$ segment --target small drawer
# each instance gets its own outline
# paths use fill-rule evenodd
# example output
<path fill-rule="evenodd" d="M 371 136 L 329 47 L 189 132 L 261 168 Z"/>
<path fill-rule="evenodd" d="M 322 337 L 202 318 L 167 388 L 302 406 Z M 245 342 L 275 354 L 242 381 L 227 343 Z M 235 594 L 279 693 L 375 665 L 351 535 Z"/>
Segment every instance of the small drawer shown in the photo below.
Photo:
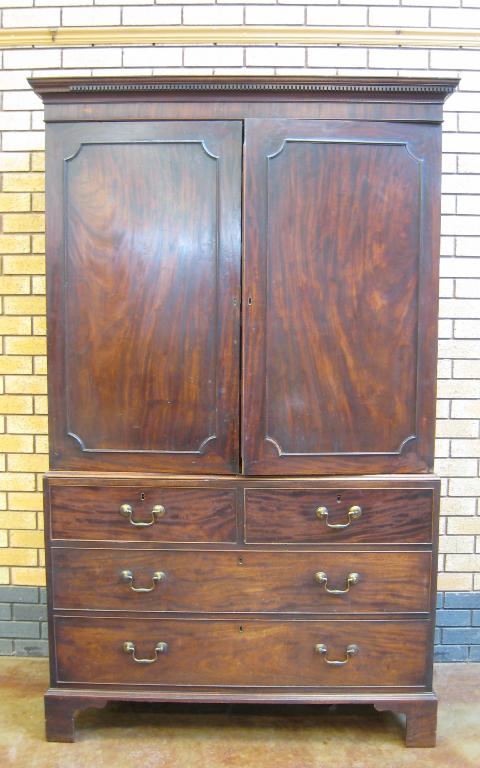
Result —
<path fill-rule="evenodd" d="M 302 543 L 432 543 L 433 491 L 428 488 L 388 489 L 384 488 L 300 489 L 245 489 L 245 542 L 250 543 L 281 543 L 285 542 Z"/>
<path fill-rule="evenodd" d="M 429 612 L 431 552 L 286 552 L 195 550 L 113 549 L 54 547 L 52 551 L 53 575 L 52 591 L 54 608 L 67 610 L 78 609 L 205 613 L 210 612 L 235 613 L 297 613 L 319 614 L 411 612 Z"/>
<path fill-rule="evenodd" d="M 52 539 L 109 540 L 147 542 L 236 542 L 236 515 L 235 494 L 233 490 L 202 489 L 181 487 L 71 486 L 51 485 L 50 490 L 50 530 Z"/>
<path fill-rule="evenodd" d="M 74 618 L 57 616 L 55 620 L 58 682 L 74 684 L 173 686 L 270 686 L 344 687 L 367 686 L 421 686 L 426 684 L 429 623 L 421 620 L 403 621 L 278 621 L 251 619 L 246 621 L 193 619 Z"/>

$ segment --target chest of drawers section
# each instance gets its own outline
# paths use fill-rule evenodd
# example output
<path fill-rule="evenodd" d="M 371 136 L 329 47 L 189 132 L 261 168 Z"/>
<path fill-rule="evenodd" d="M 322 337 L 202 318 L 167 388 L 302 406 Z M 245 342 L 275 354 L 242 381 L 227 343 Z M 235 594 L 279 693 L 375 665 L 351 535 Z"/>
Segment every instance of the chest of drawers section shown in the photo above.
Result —
<path fill-rule="evenodd" d="M 345 478 L 306 481 L 184 480 L 149 477 L 112 480 L 57 476 L 46 480 L 46 523 L 49 570 L 50 632 L 54 689 L 103 691 L 109 699 L 121 690 L 123 698 L 154 689 L 156 700 L 208 698 L 215 700 L 252 700 L 265 693 L 277 700 L 322 701 L 346 691 L 361 698 L 367 690 L 372 700 L 401 695 L 423 696 L 432 690 L 427 653 L 433 629 L 432 610 L 436 587 L 432 581 L 439 482 L 422 478 L 402 480 Z"/>

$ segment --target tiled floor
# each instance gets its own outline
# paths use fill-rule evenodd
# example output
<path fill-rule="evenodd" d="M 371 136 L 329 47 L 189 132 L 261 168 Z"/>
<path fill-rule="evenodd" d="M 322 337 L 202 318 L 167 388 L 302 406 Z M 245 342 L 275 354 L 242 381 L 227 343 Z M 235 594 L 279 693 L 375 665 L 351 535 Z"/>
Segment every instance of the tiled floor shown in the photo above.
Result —
<path fill-rule="evenodd" d="M 375 713 L 371 707 L 338 707 L 335 712 L 323 707 L 250 708 L 115 704 L 103 710 L 89 710 L 78 717 L 77 740 L 75 744 L 46 743 L 43 729 L 43 693 L 48 684 L 47 660 L 1 657 L 0 662 L 0 767 L 24 768 L 155 768 L 388 768 L 480 768 L 480 664 L 443 664 L 436 667 L 436 689 L 440 699 L 438 745 L 435 749 L 406 749 L 403 744 L 403 725 L 392 713 Z"/>

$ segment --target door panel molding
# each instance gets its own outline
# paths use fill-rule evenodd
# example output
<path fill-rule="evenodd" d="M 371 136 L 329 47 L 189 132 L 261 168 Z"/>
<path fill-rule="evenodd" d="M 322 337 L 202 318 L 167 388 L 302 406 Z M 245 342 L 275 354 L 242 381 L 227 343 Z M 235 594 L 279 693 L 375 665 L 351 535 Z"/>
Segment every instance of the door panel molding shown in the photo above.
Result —
<path fill-rule="evenodd" d="M 51 320 L 60 334 L 50 333 L 51 396 L 62 405 L 51 418 L 52 450 L 51 465 L 56 468 L 140 469 L 144 471 L 205 472 L 238 471 L 238 406 L 241 215 L 241 122 L 178 122 L 160 121 L 155 123 L 55 126 L 50 155 L 50 174 L 63 179 L 49 187 L 55 209 L 64 210 L 57 227 L 50 227 L 49 248 L 55 255 L 49 271 Z M 212 172 L 198 159 L 152 155 L 148 161 L 150 148 L 166 147 L 174 153 L 196 146 L 207 162 L 215 164 Z M 181 196 L 173 208 L 178 219 L 186 205 L 197 204 L 187 228 L 169 214 L 169 197 Z M 110 355 L 107 342 L 115 337 L 115 327 L 126 345 L 123 365 L 116 340 L 117 356 Z M 110 202 L 111 210 L 95 204 L 96 185 L 112 186 L 102 198 Z M 162 178 L 158 178 L 158 198 L 150 193 L 145 178 L 150 175 L 150 186 L 157 185 L 157 170 Z M 88 413 L 89 397 L 103 406 Z M 103 152 L 90 163 L 84 152 Z M 129 417 L 141 434 L 128 433 Z M 135 162 L 143 181 L 135 186 Z M 133 155 L 123 159 L 116 153 L 123 148 Z M 156 210 L 161 213 L 157 224 L 148 217 Z M 131 219 L 123 232 L 121 212 Z M 93 365 L 75 364 L 78 354 Z M 109 388 L 113 404 L 110 416 L 108 412 Z M 84 159 L 80 181 L 77 164 Z M 87 302 L 94 289 L 93 309 Z M 142 331 L 135 344 L 135 326 Z M 145 194 L 146 210 L 142 210 L 141 196 Z M 196 294 L 202 304 L 191 306 Z M 203 228 L 194 227 L 200 215 Z M 213 183 L 213 198 L 206 190 Z M 135 395 L 144 392 L 145 403 Z M 199 205 L 209 212 L 206 220 Z M 105 307 L 100 301 L 105 287 Z M 100 157 L 107 157 L 102 171 Z M 107 334 L 103 345 L 102 326 Z M 87 299 L 82 309 L 82 293 Z"/>
<path fill-rule="evenodd" d="M 434 183 L 438 168 L 438 144 L 431 135 L 431 126 L 414 127 L 372 123 L 356 124 L 332 121 L 280 120 L 273 127 L 265 119 L 246 120 L 246 198 L 251 207 L 246 214 L 250 230 L 246 231 L 245 262 L 245 285 L 252 302 L 244 307 L 244 428 L 243 447 L 246 472 L 251 474 L 302 473 L 311 474 L 396 471 L 424 471 L 431 466 L 432 411 L 425 413 L 429 398 L 433 398 L 435 356 L 429 348 L 426 354 L 420 353 L 435 317 L 430 319 L 431 305 L 436 306 L 432 271 L 436 271 L 434 253 L 438 235 L 438 213 L 426 198 L 425 185 Z M 308 298 L 308 281 L 303 288 L 306 293 L 305 305 L 292 306 L 283 314 L 277 309 L 269 325 L 270 303 L 275 292 L 275 276 L 271 281 L 270 250 L 283 220 L 271 222 L 271 195 L 276 196 L 276 205 L 286 219 L 289 214 L 288 204 L 281 208 L 278 190 L 282 181 L 291 203 L 293 183 L 287 171 L 272 182 L 271 167 L 288 147 L 302 144 L 402 149 L 406 154 L 405 161 L 412 163 L 411 180 L 417 178 L 416 189 L 404 179 L 397 180 L 417 210 L 416 232 L 410 233 L 410 251 L 414 242 L 414 260 L 410 252 L 410 275 L 408 276 L 409 296 L 416 319 L 405 318 L 400 296 L 392 306 L 410 333 L 410 350 L 405 351 L 410 360 L 410 404 L 402 417 L 407 428 L 398 434 L 394 444 L 349 449 L 347 445 L 328 450 L 301 450 L 288 444 L 272 423 L 270 389 L 279 385 L 268 371 L 268 347 L 277 330 L 274 324 L 281 324 L 286 358 L 291 365 L 295 357 L 290 335 L 299 333 L 300 321 L 293 329 L 288 320 L 288 311 L 300 314 L 304 308 L 311 309 Z M 277 392 L 277 424 L 282 396 L 286 405 L 282 415 L 294 431 L 295 402 L 290 407 L 290 414 L 284 415 L 295 396 L 294 386 L 289 397 L 286 391 Z M 284 264 L 279 267 L 278 285 L 289 285 L 289 291 L 300 293 L 292 272 L 290 279 L 282 271 Z M 388 435 L 386 423 L 382 434 L 373 424 L 371 438 L 375 442 Z M 294 373 L 282 371 L 283 363 L 277 364 L 284 381 L 293 381 Z M 382 415 L 381 401 L 371 410 L 375 418 Z M 315 182 L 310 179 L 311 185 L 305 195 L 307 201 L 312 198 Z M 350 390 L 350 396 L 343 398 L 350 409 L 356 393 Z M 289 240 L 284 247 L 295 253 L 294 242 Z M 278 361 L 281 356 L 277 340 L 274 357 Z M 318 374 L 321 361 L 313 361 Z M 286 224 L 282 238 L 289 238 Z M 312 421 L 319 411 L 312 408 Z M 349 429 L 355 438 L 355 423 Z M 308 178 L 308 166 L 302 166 Z M 392 385 L 392 398 L 397 397 Z M 342 425 L 339 417 L 340 441 Z M 256 348 L 263 344 L 263 353 Z M 398 169 L 405 164 L 397 161 Z M 330 348 L 329 360 L 334 357 Z M 406 230 L 398 230 L 403 237 Z"/>
<path fill-rule="evenodd" d="M 419 199 L 418 218 L 418 260 L 422 259 L 422 245 L 421 241 L 422 221 L 423 160 L 416 156 L 406 140 L 400 140 L 350 139 L 333 137 L 329 138 L 298 138 L 287 136 L 283 141 L 279 148 L 267 155 L 267 213 L 265 249 L 267 265 L 266 270 L 268 275 L 270 255 L 269 240 L 268 236 L 270 221 L 270 169 L 272 161 L 279 158 L 286 150 L 288 146 L 302 143 L 309 144 L 320 144 L 329 145 L 334 144 L 360 146 L 389 146 L 403 148 L 407 154 L 418 166 L 418 195 Z M 279 442 L 270 431 L 268 419 L 269 408 L 268 393 L 268 377 L 266 383 L 266 419 L 264 439 L 275 447 L 279 456 L 358 456 L 386 456 L 401 455 L 417 437 L 416 433 L 409 434 L 401 440 L 397 449 L 370 451 L 300 452 L 284 450 Z M 268 342 L 269 336 L 267 332 L 265 341 L 266 357 L 268 357 Z M 268 287 L 265 310 L 265 318 L 268 312 Z M 415 374 L 418 383 L 418 359 Z M 414 420 L 417 426 L 417 413 Z"/>
<path fill-rule="evenodd" d="M 103 141 L 81 142 L 75 152 L 64 160 L 64 230 L 65 234 L 64 267 L 65 281 L 68 286 L 69 222 L 68 208 L 69 204 L 69 164 L 79 157 L 81 152 L 89 147 L 106 146 L 104 147 L 133 146 L 193 145 L 200 147 L 206 155 L 217 163 L 215 186 L 215 193 L 216 199 L 215 208 L 216 216 L 215 227 L 218 232 L 219 220 L 219 189 L 218 156 L 207 149 L 205 141 L 197 139 L 162 139 L 162 140 L 132 141 Z M 209 413 L 209 425 L 205 428 L 210 430 L 209 434 L 202 439 L 198 448 L 189 450 L 131 449 L 88 447 L 80 435 L 71 428 L 72 409 L 69 394 L 71 389 L 68 354 L 65 355 L 65 372 L 67 397 L 66 408 L 66 422 L 67 435 L 75 441 L 82 452 L 95 453 L 191 454 L 203 455 L 208 444 L 217 439 L 218 426 L 216 409 L 212 407 L 214 423 Z M 215 275 L 214 279 L 215 287 L 214 307 L 218 307 L 218 286 L 219 278 L 218 237 L 215 242 Z M 210 389 L 218 398 L 217 387 L 217 375 L 219 360 L 216 348 L 212 358 L 217 362 L 214 368 L 214 381 Z M 69 341 L 69 324 L 66 317 L 65 329 L 66 339 L 66 353 L 76 346 Z M 215 348 L 217 345 L 217 334 L 214 338 Z M 214 398 L 210 396 L 214 406 Z M 68 311 L 67 301 L 65 310 Z M 217 321 L 213 325 L 217 328 Z"/>

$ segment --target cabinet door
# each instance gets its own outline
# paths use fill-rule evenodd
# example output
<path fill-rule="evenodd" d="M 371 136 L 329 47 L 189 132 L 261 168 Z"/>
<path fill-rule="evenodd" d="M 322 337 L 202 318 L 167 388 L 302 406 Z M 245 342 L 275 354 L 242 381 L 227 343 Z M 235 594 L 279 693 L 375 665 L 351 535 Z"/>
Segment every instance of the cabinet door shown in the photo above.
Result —
<path fill-rule="evenodd" d="M 165 122 L 58 124 L 50 127 L 48 137 L 48 220 L 47 224 L 49 361 L 51 460 L 52 468 L 173 472 L 226 472 L 238 470 L 240 252 L 241 244 L 241 161 L 242 131 L 240 122 Z"/>
<path fill-rule="evenodd" d="M 246 128 L 246 143 L 243 455 L 247 474 L 292 473 L 308 474 L 429 471 L 432 465 L 436 348 L 439 169 L 439 126 L 385 123 L 287 120 L 248 120 Z"/>

